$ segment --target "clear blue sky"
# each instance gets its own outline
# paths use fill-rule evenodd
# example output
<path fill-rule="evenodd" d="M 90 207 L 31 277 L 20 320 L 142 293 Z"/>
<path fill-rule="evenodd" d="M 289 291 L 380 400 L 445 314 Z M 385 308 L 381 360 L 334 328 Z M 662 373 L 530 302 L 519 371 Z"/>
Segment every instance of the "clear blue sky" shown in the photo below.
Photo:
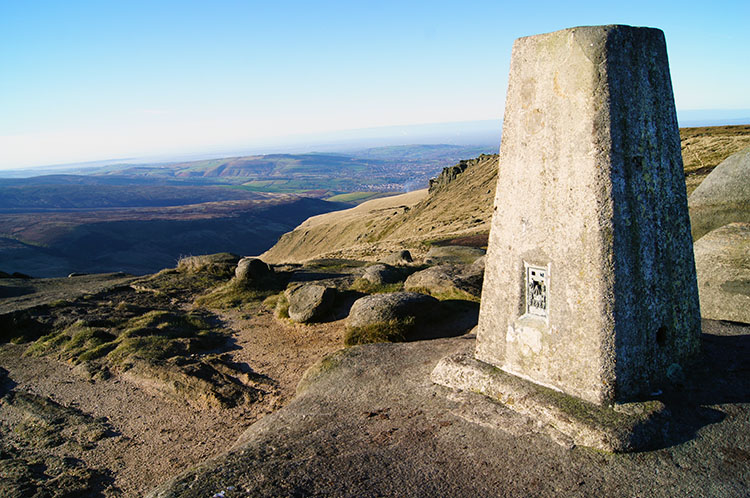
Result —
<path fill-rule="evenodd" d="M 750 1 L 663 2 L 658 0 L 617 2 L 505 1 L 270 1 L 52 1 L 0 0 L 0 168 L 6 168 L 165 153 L 200 151 L 208 147 L 240 146 L 283 135 L 393 125 L 495 119 L 502 116 L 512 42 L 515 38 L 580 25 L 616 23 L 660 27 L 666 34 L 677 109 L 750 109 Z"/>

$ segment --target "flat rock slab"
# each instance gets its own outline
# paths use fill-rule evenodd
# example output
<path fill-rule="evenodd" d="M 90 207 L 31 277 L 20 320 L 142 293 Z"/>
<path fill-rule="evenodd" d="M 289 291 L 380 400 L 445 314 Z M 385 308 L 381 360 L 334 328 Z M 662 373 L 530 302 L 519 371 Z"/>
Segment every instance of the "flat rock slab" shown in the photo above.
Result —
<path fill-rule="evenodd" d="M 701 314 L 704 318 L 750 323 L 750 223 L 731 223 L 708 233 L 695 242 L 694 249 L 699 291 Z"/>
<path fill-rule="evenodd" d="M 745 369 L 750 366 L 750 328 L 704 320 L 703 347 L 707 363 L 694 370 L 696 382 L 685 386 L 682 405 L 675 405 L 667 442 L 658 449 L 637 453 L 609 454 L 581 447 L 570 448 L 557 444 L 532 420 L 493 402 L 478 403 L 479 394 L 457 392 L 431 383 L 429 374 L 443 357 L 456 352 L 470 351 L 475 341 L 472 336 L 410 343 L 365 345 L 351 348 L 327 357 L 308 374 L 300 393 L 289 405 L 255 423 L 228 453 L 182 474 L 151 493 L 155 497 L 206 497 L 224 491 L 227 498 L 238 496 L 332 496 L 336 497 L 431 496 L 473 497 L 480 496 L 612 496 L 745 496 L 750 482 L 750 382 Z"/>
<path fill-rule="evenodd" d="M 544 426 L 548 426 L 550 433 L 560 432 L 556 438 L 560 443 L 586 446 L 609 452 L 623 452 L 639 450 L 653 445 L 664 427 L 669 421 L 664 404 L 659 401 L 621 404 L 611 408 L 596 405 L 517 377 L 476 359 L 471 354 L 459 353 L 442 358 L 431 374 L 433 382 L 451 388 L 485 395 L 524 415 L 530 416 Z"/>

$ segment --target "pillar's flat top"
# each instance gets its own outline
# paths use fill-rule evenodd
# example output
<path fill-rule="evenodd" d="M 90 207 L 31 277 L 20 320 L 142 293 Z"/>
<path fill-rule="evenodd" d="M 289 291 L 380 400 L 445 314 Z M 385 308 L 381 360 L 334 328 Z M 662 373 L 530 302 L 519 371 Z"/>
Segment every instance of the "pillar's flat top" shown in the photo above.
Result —
<path fill-rule="evenodd" d="M 565 33 L 578 33 L 593 38 L 607 35 L 616 32 L 621 32 L 649 31 L 663 36 L 663 31 L 659 28 L 635 26 L 616 24 L 602 25 L 580 26 L 568 28 L 551 32 L 543 33 L 521 37 L 518 38 L 517 41 L 528 40 L 556 35 L 561 35 Z"/>

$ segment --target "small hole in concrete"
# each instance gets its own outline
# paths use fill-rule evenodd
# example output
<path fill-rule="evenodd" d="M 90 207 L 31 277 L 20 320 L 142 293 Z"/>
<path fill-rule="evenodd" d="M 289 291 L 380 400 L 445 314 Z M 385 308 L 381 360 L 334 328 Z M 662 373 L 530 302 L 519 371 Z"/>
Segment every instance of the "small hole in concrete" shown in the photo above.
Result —
<path fill-rule="evenodd" d="M 667 336 L 667 328 L 664 326 L 662 326 L 657 330 L 656 335 L 656 341 L 659 346 L 663 346 L 665 344 Z"/>

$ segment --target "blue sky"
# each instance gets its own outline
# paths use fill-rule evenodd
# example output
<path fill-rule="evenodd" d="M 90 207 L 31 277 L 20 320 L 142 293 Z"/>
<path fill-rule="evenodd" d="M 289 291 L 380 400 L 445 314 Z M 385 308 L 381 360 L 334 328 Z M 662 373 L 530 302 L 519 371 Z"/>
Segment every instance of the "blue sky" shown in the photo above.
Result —
<path fill-rule="evenodd" d="M 395 125 L 497 119 L 502 116 L 512 42 L 515 38 L 580 25 L 615 23 L 659 27 L 666 34 L 677 109 L 750 109 L 750 1 L 689 2 L 631 1 L 627 2 L 493 1 L 418 2 L 400 1 L 250 1 L 240 2 L 42 1 L 0 0 L 0 168 L 6 168 L 256 145 L 280 136 Z"/>

